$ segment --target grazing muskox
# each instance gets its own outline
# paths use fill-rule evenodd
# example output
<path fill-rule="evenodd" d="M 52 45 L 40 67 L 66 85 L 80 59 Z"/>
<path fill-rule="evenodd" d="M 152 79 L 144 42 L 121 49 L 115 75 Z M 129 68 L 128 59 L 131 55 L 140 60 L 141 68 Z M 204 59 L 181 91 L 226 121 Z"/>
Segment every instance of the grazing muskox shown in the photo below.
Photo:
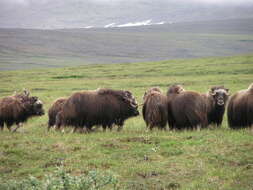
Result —
<path fill-rule="evenodd" d="M 48 113 L 48 119 L 49 117 L 48 124 L 48 129 L 49 131 L 52 126 L 55 126 L 56 122 L 56 118 L 57 114 L 61 111 L 63 106 L 67 99 L 68 98 L 58 98 L 58 99 L 54 101 L 53 105 L 49 108 Z"/>
<path fill-rule="evenodd" d="M 75 129 L 85 126 L 89 132 L 94 125 L 101 125 L 105 131 L 107 127 L 111 129 L 114 124 L 119 126 L 118 130 L 121 130 L 125 120 L 131 117 L 139 115 L 137 102 L 131 92 L 127 91 L 119 90 L 103 89 L 99 89 L 94 91 L 89 91 L 77 92 L 72 95 L 68 98 L 63 106 L 62 110 L 57 115 L 56 124 L 58 128 L 61 125 L 71 125 L 75 127 Z"/>
<path fill-rule="evenodd" d="M 205 101 L 203 97 L 199 93 L 191 91 L 186 91 L 179 85 L 174 85 L 169 88 L 167 93 L 168 101 L 168 122 L 170 126 L 170 128 L 175 129 L 195 129 L 198 127 L 202 127 L 202 128 L 207 126 L 207 113 Z"/>
<path fill-rule="evenodd" d="M 229 127 L 233 129 L 245 128 L 250 127 L 253 125 L 253 82 L 249 87 L 248 89 L 240 91 L 234 94 L 230 99 L 228 105 L 227 114 Z"/>
<path fill-rule="evenodd" d="M 0 128 L 2 131 L 4 127 L 4 123 L 5 123 L 7 127 L 11 132 L 11 127 L 14 123 L 18 126 L 12 131 L 14 132 L 20 127 L 22 122 L 26 122 L 28 118 L 32 117 L 33 116 L 40 116 L 44 114 L 43 106 L 42 102 L 38 99 L 38 97 L 33 96 L 29 96 L 29 93 L 25 90 L 23 94 L 17 94 L 13 96 L 5 97 L 1 99 L 0 100 Z"/>
<path fill-rule="evenodd" d="M 223 86 L 215 86 L 211 88 L 210 91 L 205 94 L 202 94 L 206 102 L 207 106 L 207 114 L 208 124 L 215 124 L 216 126 L 220 126 L 222 122 L 224 113 L 225 111 L 226 104 L 229 96 L 229 89 L 228 89 Z"/>
<path fill-rule="evenodd" d="M 167 97 L 163 95 L 161 90 L 159 88 L 155 87 L 150 89 L 146 92 L 145 93 L 143 98 L 144 102 L 142 112 L 144 121 L 146 122 L 147 128 L 148 126 L 151 131 L 156 125 L 159 129 L 166 129 L 166 126 L 168 118 L 168 108 Z"/>

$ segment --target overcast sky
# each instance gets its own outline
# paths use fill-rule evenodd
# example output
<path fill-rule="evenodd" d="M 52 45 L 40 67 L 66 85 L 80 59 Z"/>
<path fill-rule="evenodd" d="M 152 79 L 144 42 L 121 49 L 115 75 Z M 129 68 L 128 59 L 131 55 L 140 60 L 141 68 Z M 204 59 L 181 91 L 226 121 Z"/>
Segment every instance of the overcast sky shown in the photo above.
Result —
<path fill-rule="evenodd" d="M 252 0 L 177 0 L 177 2 L 194 2 L 212 4 L 240 4 L 251 3 L 252 5 L 253 1 Z M 56 1 L 54 0 L 15 0 L 0 0 L 0 3 L 5 4 L 11 4 L 28 5 L 34 3 L 42 4 L 46 3 L 50 3 L 49 2 L 53 4 Z M 126 0 L 62 0 L 64 3 L 64 1 L 75 2 L 82 2 L 84 3 L 88 1 L 96 3 L 116 3 L 121 2 Z M 159 1 L 170 2 L 174 1 L 172 0 L 155 0 L 157 1 L 153 1 L 159 3 Z M 139 1 L 145 2 L 142 0 L 127 0 L 130 2 L 141 2 Z M 149 0 L 145 0 L 148 2 L 153 2 L 151 1 Z"/>
<path fill-rule="evenodd" d="M 0 0 L 0 27 L 35 28 L 74 28 L 95 26 L 96 27 L 102 27 L 112 23 L 115 23 L 119 25 L 124 25 L 128 23 L 143 22 L 150 20 L 155 23 L 168 22 L 177 22 L 203 20 L 239 18 L 244 18 L 253 17 L 253 0 Z"/>

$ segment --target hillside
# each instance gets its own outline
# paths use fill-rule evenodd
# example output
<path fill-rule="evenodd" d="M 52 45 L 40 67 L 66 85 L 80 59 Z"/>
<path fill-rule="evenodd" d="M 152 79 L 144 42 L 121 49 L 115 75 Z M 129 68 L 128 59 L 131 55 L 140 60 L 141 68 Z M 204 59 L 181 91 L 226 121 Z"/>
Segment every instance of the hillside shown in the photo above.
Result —
<path fill-rule="evenodd" d="M 178 58 L 191 58 L 213 56 L 228 56 L 253 52 L 253 19 L 235 19 L 233 20 L 197 22 L 190 22 L 139 27 L 98 29 L 73 29 L 51 30 L 13 29 L 0 29 L 0 70 L 13 70 L 52 67 L 74 66 L 97 63 L 118 63 L 141 62 L 167 60 Z"/>
<path fill-rule="evenodd" d="M 228 129 L 226 115 L 220 129 L 211 128 L 198 131 L 146 131 L 145 124 L 141 116 L 127 120 L 121 133 L 114 131 L 103 133 L 100 128 L 96 132 L 89 134 L 71 134 L 68 128 L 64 134 L 53 131 L 47 132 L 47 115 L 31 119 L 15 134 L 8 132 L 7 129 L 0 133 L 0 185 L 12 179 L 19 180 L 24 179 L 31 175 L 43 179 L 45 174 L 51 174 L 58 166 L 63 166 L 67 172 L 74 176 L 86 175 L 90 171 L 95 170 L 101 172 L 109 171 L 118 177 L 118 189 L 204 189 L 251 190 L 253 185 L 253 132 L 247 129 L 235 131 Z M 231 94 L 239 90 L 247 88 L 252 81 L 253 75 L 253 55 L 251 55 L 215 58 L 185 59 L 156 62 L 120 64 L 99 64 L 75 67 L 48 69 L 38 69 L 22 71 L 12 71 L 0 72 L 0 97 L 11 95 L 13 91 L 25 88 L 29 89 L 33 95 L 38 96 L 44 103 L 46 111 L 56 98 L 68 96 L 75 91 L 105 87 L 116 89 L 126 89 L 131 91 L 141 104 L 145 89 L 154 86 L 160 86 L 165 93 L 169 84 L 182 83 L 186 89 L 205 92 L 213 85 L 224 85 L 229 88 Z"/>

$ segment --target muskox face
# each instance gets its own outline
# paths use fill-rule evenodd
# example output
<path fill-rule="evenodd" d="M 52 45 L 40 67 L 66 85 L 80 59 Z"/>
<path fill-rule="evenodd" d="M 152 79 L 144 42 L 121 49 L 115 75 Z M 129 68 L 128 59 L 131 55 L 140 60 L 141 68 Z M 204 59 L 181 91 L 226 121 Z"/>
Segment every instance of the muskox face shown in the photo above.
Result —
<path fill-rule="evenodd" d="M 127 104 L 127 106 L 130 112 L 131 116 L 138 116 L 139 114 L 138 108 L 138 104 L 135 98 L 132 94 L 132 93 L 128 91 L 124 91 L 124 95 L 123 98 L 124 100 Z"/>
<path fill-rule="evenodd" d="M 38 97 L 32 96 L 33 97 L 29 97 L 27 101 L 26 100 L 25 104 L 28 110 L 31 115 L 35 115 L 40 116 L 45 114 L 43 107 L 43 105 L 42 101 L 39 100 Z"/>
<path fill-rule="evenodd" d="M 215 102 L 216 105 L 220 106 L 224 106 L 226 103 L 229 95 L 228 91 L 229 93 L 229 89 L 222 87 L 224 86 L 219 86 L 217 87 L 212 87 L 209 93 L 213 98 Z"/>

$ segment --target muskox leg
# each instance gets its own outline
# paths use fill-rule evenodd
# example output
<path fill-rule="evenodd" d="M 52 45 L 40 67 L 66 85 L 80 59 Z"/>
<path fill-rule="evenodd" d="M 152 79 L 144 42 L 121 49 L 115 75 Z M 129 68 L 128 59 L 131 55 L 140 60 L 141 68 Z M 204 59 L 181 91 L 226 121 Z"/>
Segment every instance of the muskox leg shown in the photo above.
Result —
<path fill-rule="evenodd" d="M 123 125 L 119 125 L 117 129 L 118 133 L 119 132 L 123 129 Z"/>
<path fill-rule="evenodd" d="M 164 127 L 163 125 L 161 129 L 164 131 L 168 130 L 166 129 L 166 125 L 164 125 Z"/>
<path fill-rule="evenodd" d="M 105 125 L 103 125 L 102 128 L 103 128 L 103 132 L 107 132 L 106 131 L 107 126 Z"/>
<path fill-rule="evenodd" d="M 48 131 L 49 132 L 52 126 L 48 124 L 47 132 Z M 52 127 L 55 128 L 55 125 Z"/>
<path fill-rule="evenodd" d="M 155 126 L 151 125 L 149 127 L 150 131 L 152 131 L 154 127 Z"/>
<path fill-rule="evenodd" d="M 11 127 L 13 123 L 9 122 L 6 122 L 6 125 L 9 131 L 11 132 Z"/>
<path fill-rule="evenodd" d="M 71 133 L 76 133 L 79 127 L 74 127 L 74 128 Z"/>
<path fill-rule="evenodd" d="M 111 132 L 113 127 L 114 126 L 110 125 L 108 126 L 108 127 Z"/>
<path fill-rule="evenodd" d="M 17 126 L 12 132 L 16 132 L 18 128 L 19 128 L 23 125 L 20 123 L 18 123 Z"/>
<path fill-rule="evenodd" d="M 0 120 L 0 130 L 3 131 L 4 127 L 4 122 Z"/>

